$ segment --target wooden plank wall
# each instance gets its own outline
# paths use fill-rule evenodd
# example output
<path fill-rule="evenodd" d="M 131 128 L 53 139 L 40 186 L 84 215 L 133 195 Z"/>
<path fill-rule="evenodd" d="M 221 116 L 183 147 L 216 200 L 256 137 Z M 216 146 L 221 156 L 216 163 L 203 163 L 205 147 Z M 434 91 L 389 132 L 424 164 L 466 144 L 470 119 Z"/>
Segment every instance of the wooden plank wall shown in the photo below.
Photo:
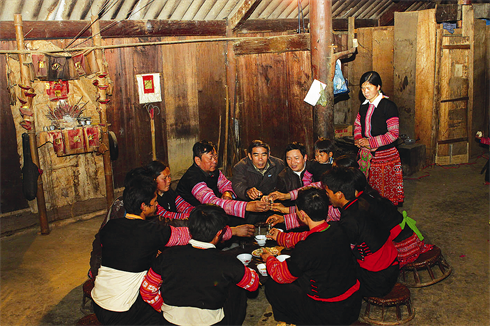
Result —
<path fill-rule="evenodd" d="M 415 84 L 416 58 L 417 36 L 418 12 L 395 12 L 394 35 L 394 86 L 393 101 L 397 104 L 399 112 L 400 128 L 400 134 L 404 134 L 415 140 Z"/>
<path fill-rule="evenodd" d="M 358 52 L 353 63 L 353 76 L 350 76 L 351 84 L 351 89 L 352 107 L 350 124 L 353 124 L 357 115 L 361 102 L 364 98 L 360 92 L 359 80 L 364 73 L 371 70 L 376 71 L 380 74 L 383 83 L 382 90 L 387 96 L 392 97 L 394 93 L 393 64 L 393 45 L 394 27 L 375 27 L 371 28 L 357 28 L 357 38 L 359 43 Z"/>
<path fill-rule="evenodd" d="M 415 83 L 416 87 L 415 102 L 415 134 L 415 139 L 420 143 L 426 145 L 426 153 L 427 163 L 432 163 L 433 157 L 432 150 L 434 147 L 434 124 L 436 121 L 433 116 L 433 100 L 435 95 L 434 90 L 436 35 L 436 31 L 437 25 L 435 17 L 435 9 L 420 11 L 418 14 L 417 39 L 416 66 L 416 74 Z"/>

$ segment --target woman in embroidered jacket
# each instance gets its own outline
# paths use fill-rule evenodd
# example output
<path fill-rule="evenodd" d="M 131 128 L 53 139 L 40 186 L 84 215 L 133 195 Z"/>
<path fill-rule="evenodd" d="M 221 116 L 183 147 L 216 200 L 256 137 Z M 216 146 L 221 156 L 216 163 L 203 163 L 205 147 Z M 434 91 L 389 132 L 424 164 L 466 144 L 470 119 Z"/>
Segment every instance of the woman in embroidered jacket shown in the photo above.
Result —
<path fill-rule="evenodd" d="M 354 134 L 355 144 L 359 149 L 359 162 L 360 168 L 365 174 L 368 180 L 369 184 L 383 196 L 389 199 L 396 205 L 403 202 L 404 196 L 402 173 L 400 157 L 398 151 L 395 146 L 399 133 L 399 123 L 398 110 L 396 104 L 389 100 L 381 91 L 382 82 L 379 74 L 374 71 L 370 71 L 363 74 L 360 80 L 361 90 L 365 100 L 361 105 L 357 116 L 355 122 Z"/>

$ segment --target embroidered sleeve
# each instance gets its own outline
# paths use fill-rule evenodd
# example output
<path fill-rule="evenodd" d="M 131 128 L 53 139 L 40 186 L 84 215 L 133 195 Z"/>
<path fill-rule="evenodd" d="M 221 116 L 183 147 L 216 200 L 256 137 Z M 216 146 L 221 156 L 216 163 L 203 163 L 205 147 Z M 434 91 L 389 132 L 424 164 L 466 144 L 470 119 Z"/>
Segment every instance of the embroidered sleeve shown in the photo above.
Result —
<path fill-rule="evenodd" d="M 174 219 L 185 219 L 189 217 L 189 213 L 178 213 L 169 211 L 159 205 L 157 205 L 157 212 L 156 214 L 165 218 Z"/>
<path fill-rule="evenodd" d="M 490 145 L 490 137 L 482 137 L 480 140 L 480 142 L 481 144 Z"/>
<path fill-rule="evenodd" d="M 354 125 L 354 138 L 355 140 L 360 139 L 362 138 L 362 134 L 361 119 L 360 114 L 358 113 L 355 120 Z"/>
<path fill-rule="evenodd" d="M 225 242 L 226 241 L 230 239 L 231 239 L 232 235 L 232 231 L 230 227 L 228 226 L 227 225 L 226 230 L 222 238 Z"/>
<path fill-rule="evenodd" d="M 388 132 L 382 135 L 376 136 L 372 138 L 369 138 L 369 144 L 372 149 L 387 145 L 393 143 L 398 138 L 399 132 L 399 118 L 397 117 L 392 117 L 386 121 L 387 125 L 387 128 Z"/>
<path fill-rule="evenodd" d="M 247 202 L 234 200 L 229 200 L 218 198 L 210 188 L 204 182 L 200 182 L 194 186 L 191 192 L 199 202 L 205 204 L 209 203 L 217 205 L 223 208 L 227 214 L 243 218 L 245 217 L 245 213 Z"/>
<path fill-rule="evenodd" d="M 293 229 L 298 227 L 301 225 L 299 219 L 298 221 L 297 215 L 294 211 L 293 213 L 291 213 L 284 215 L 284 221 L 287 230 Z"/>
<path fill-rule="evenodd" d="M 309 186 L 312 182 L 313 175 L 308 171 L 305 171 L 305 173 L 303 175 L 302 181 L 304 186 Z"/>
<path fill-rule="evenodd" d="M 245 271 L 245 273 L 242 279 L 237 285 L 238 286 L 246 290 L 251 292 L 256 291 L 259 285 L 259 278 L 257 273 L 253 270 L 245 266 L 244 265 Z"/>
<path fill-rule="evenodd" d="M 280 232 L 277 237 L 277 243 L 281 246 L 283 246 L 287 248 L 293 248 L 298 242 L 303 240 L 308 236 L 309 232 L 310 231 L 306 231 L 302 232 L 291 232 L 287 233 L 283 232 Z"/>
<path fill-rule="evenodd" d="M 290 272 L 287 265 L 286 261 L 281 262 L 271 255 L 270 257 L 269 256 L 266 263 L 267 267 L 267 272 L 272 279 L 278 283 L 290 283 L 294 282 L 298 278 L 293 276 Z"/>
<path fill-rule="evenodd" d="M 290 200 L 296 200 L 298 196 L 299 190 L 300 190 L 306 187 L 315 187 L 320 189 L 322 188 L 321 183 L 321 181 L 319 181 L 317 182 L 312 183 L 310 182 L 307 186 L 305 183 L 305 186 L 291 191 L 289 192 L 290 198 L 291 196 Z"/>
<path fill-rule="evenodd" d="M 142 299 L 153 307 L 157 311 L 161 312 L 161 307 L 163 303 L 163 300 L 161 296 L 160 287 L 162 282 L 161 276 L 155 272 L 150 268 L 143 280 L 143 281 L 140 287 L 140 292 Z"/>
<path fill-rule="evenodd" d="M 340 219 L 341 214 L 339 209 L 334 207 L 331 205 L 329 205 L 328 212 L 327 222 L 334 221 L 339 221 Z"/>
<path fill-rule="evenodd" d="M 171 234 L 170 238 L 168 242 L 165 246 L 168 247 L 188 244 L 188 243 L 191 238 L 189 231 L 187 227 L 176 227 L 170 226 L 171 230 Z"/>
<path fill-rule="evenodd" d="M 224 175 L 221 171 L 219 171 L 219 175 L 217 185 L 220 192 L 222 194 L 227 191 L 228 191 L 234 194 L 235 196 L 234 198 L 236 198 L 236 195 L 233 190 L 232 188 L 232 184 Z"/>

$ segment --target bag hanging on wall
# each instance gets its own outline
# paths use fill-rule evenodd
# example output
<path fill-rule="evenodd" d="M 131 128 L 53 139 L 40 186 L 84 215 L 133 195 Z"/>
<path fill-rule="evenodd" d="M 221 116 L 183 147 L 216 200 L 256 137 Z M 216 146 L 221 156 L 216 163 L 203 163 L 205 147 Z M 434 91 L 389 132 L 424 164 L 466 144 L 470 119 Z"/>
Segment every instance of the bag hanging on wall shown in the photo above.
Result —
<path fill-rule="evenodd" d="M 34 72 L 34 78 L 37 78 L 41 80 L 46 80 L 48 75 L 47 71 L 47 62 L 46 58 L 44 54 L 33 54 L 32 57 Z"/>
<path fill-rule="evenodd" d="M 334 80 L 333 78 L 334 91 L 334 95 L 337 95 L 350 92 L 349 91 L 347 87 L 347 82 L 343 76 L 341 68 L 341 64 L 340 60 L 337 60 L 336 62 Z"/>

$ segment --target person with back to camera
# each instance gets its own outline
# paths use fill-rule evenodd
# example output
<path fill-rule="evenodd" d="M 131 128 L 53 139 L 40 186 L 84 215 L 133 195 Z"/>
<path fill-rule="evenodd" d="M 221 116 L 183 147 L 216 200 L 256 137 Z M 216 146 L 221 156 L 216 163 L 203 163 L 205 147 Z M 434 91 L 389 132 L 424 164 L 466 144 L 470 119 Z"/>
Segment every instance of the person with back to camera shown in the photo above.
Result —
<path fill-rule="evenodd" d="M 281 262 L 266 250 L 263 251 L 262 258 L 266 263 L 267 271 L 271 278 L 265 285 L 265 293 L 272 307 L 275 320 L 290 324 L 307 325 L 349 325 L 357 320 L 361 306 L 360 284 L 356 275 L 356 264 L 351 252 L 349 240 L 344 231 L 337 222 L 326 222 L 325 218 L 327 214 L 329 202 L 324 190 L 312 187 L 300 190 L 296 203 L 298 216 L 308 227 L 310 231 L 285 233 L 273 228 L 268 236 L 282 245 L 294 247 L 289 258 Z M 295 238 L 290 243 L 286 238 Z"/>
<path fill-rule="evenodd" d="M 189 217 L 188 227 L 192 238 L 187 246 L 176 247 L 167 249 L 156 259 L 141 285 L 140 292 L 143 299 L 157 311 L 162 313 L 168 324 L 185 325 L 241 325 L 245 317 L 247 302 L 246 291 L 256 291 L 259 284 L 259 278 L 256 272 L 245 266 L 235 257 L 227 255 L 216 249 L 216 245 L 220 240 L 227 222 L 227 216 L 222 208 L 214 205 L 198 205 L 191 213 Z"/>
<path fill-rule="evenodd" d="M 322 184 L 333 206 L 340 208 L 341 216 L 339 223 L 346 233 L 353 248 L 353 253 L 358 263 L 358 277 L 361 284 L 361 295 L 366 296 L 383 297 L 391 291 L 397 280 L 399 272 L 398 254 L 392 240 L 397 236 L 385 228 L 379 227 L 375 218 L 369 210 L 369 203 L 362 197 L 356 197 L 356 188 L 358 184 L 356 169 L 335 167 L 322 176 Z"/>
<path fill-rule="evenodd" d="M 397 148 L 395 147 L 399 132 L 399 123 L 398 110 L 396 104 L 389 100 L 381 91 L 382 81 L 380 75 L 374 71 L 368 71 L 362 75 L 360 82 L 362 94 L 366 100 L 361 105 L 354 124 L 354 136 L 355 144 L 359 149 L 359 162 L 360 168 L 365 174 L 370 185 L 375 189 L 383 196 L 391 200 L 395 206 L 400 204 L 404 201 L 403 178 L 400 157 Z"/>

